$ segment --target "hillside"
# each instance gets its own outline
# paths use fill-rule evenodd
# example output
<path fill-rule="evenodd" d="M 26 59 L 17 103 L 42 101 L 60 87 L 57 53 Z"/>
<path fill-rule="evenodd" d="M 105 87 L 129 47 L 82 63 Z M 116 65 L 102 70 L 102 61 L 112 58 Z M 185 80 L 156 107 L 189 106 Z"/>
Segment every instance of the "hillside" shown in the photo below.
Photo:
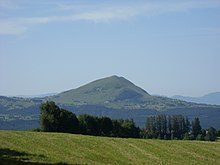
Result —
<path fill-rule="evenodd" d="M 216 107 L 214 106 L 209 106 L 201 104 L 195 104 L 187 102 L 169 98 L 157 96 L 153 96 L 149 94 L 144 90 L 134 84 L 128 80 L 122 77 L 114 76 L 109 77 L 97 80 L 75 89 L 64 92 L 50 98 L 50 100 L 54 101 L 58 104 L 68 106 L 96 105 L 103 106 L 108 108 L 119 109 L 149 109 L 159 111 L 165 111 L 169 109 L 177 108 L 208 107 Z"/>
<path fill-rule="evenodd" d="M 111 76 L 103 79 L 97 80 L 85 85 L 75 89 L 64 92 L 51 99 L 55 101 L 56 102 L 61 104 L 74 105 L 106 105 L 117 102 L 120 103 L 124 101 L 127 102 L 139 102 L 143 101 L 144 98 L 149 98 L 150 96 L 147 92 L 140 88 L 135 85 L 129 81 L 122 77 L 115 76 Z"/>
<path fill-rule="evenodd" d="M 99 165 L 106 164 L 148 164 L 155 165 L 162 164 L 171 165 L 180 164 L 195 165 L 193 164 L 202 165 L 207 165 L 220 164 L 220 143 L 216 142 L 210 143 L 211 142 L 188 141 L 167 141 L 155 140 L 133 139 L 110 138 L 104 137 L 97 137 L 69 134 L 25 132 L 5 131 L 0 131 L 0 161 L 2 165 L 11 164 L 59 164 L 95 164 Z"/>
<path fill-rule="evenodd" d="M 210 93 L 205 95 L 201 97 L 189 97 L 177 95 L 173 96 L 172 98 L 181 100 L 189 102 L 200 103 L 209 104 L 216 105 L 220 105 L 220 92 L 216 92 L 214 93 Z"/>

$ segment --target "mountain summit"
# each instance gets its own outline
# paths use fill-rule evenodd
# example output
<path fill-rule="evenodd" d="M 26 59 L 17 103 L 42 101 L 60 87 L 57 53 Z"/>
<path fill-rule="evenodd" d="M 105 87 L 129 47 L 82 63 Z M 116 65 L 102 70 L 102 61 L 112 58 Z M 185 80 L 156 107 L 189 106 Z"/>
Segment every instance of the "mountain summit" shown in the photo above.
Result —
<path fill-rule="evenodd" d="M 119 77 L 114 75 L 114 76 L 109 77 L 97 80 L 80 87 L 79 88 L 70 90 L 59 94 L 53 98 L 53 102 L 54 101 L 61 104 L 78 105 L 83 105 L 87 104 L 92 105 L 105 105 L 115 103 L 120 104 L 118 103 L 127 102 L 140 102 L 151 96 L 144 90 L 134 84 L 128 80 L 122 77 Z"/>
<path fill-rule="evenodd" d="M 114 76 L 109 77 L 97 80 L 89 83 L 76 89 L 68 90 L 70 91 L 63 92 L 55 96 L 51 97 L 51 100 L 61 105 L 70 106 L 94 105 L 104 106 L 104 107 L 116 109 L 151 109 L 159 111 L 164 111 L 168 109 L 184 107 L 188 107 L 195 106 L 194 104 L 178 100 L 166 98 L 167 97 L 152 96 L 144 90 L 134 84 L 128 80 L 122 77 L 119 77 L 114 75 Z M 202 105 L 195 105 L 200 106 Z"/>

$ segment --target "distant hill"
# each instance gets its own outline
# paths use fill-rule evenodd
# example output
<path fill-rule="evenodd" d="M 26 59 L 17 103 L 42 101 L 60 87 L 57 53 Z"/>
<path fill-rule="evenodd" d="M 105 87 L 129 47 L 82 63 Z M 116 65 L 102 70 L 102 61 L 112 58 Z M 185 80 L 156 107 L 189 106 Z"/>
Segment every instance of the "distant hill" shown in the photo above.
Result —
<path fill-rule="evenodd" d="M 210 93 L 205 95 L 201 97 L 189 97 L 177 95 L 173 96 L 172 98 L 181 100 L 189 102 L 200 103 L 209 104 L 216 105 L 220 105 L 220 92 L 216 92 L 214 93 Z"/>
<path fill-rule="evenodd" d="M 124 106 L 125 102 L 129 103 L 142 102 L 145 98 L 149 98 L 150 96 L 147 92 L 140 88 L 135 85 L 129 81 L 122 77 L 115 76 L 111 76 L 103 79 L 97 80 L 85 85 L 75 89 L 64 92 L 61 93 L 53 97 L 51 97 L 51 100 L 55 101 L 56 103 L 68 105 L 105 105 L 105 106 L 118 104 L 116 105 L 120 106 Z"/>
<path fill-rule="evenodd" d="M 145 125 L 147 116 L 156 115 L 163 113 L 169 115 L 176 114 L 180 114 L 187 116 L 191 119 L 195 117 L 200 117 L 203 127 L 206 128 L 212 126 L 220 129 L 220 122 L 219 118 L 220 114 L 220 106 L 216 105 L 198 104 L 160 96 L 152 96 L 146 91 L 142 89 L 123 77 L 112 76 L 106 78 L 100 79 L 87 84 L 76 89 L 69 90 L 56 95 L 40 98 L 30 98 L 10 97 L 0 96 L 0 129 L 27 129 L 37 127 L 39 123 L 39 107 L 42 102 L 49 101 L 53 101 L 61 107 L 69 110 L 77 114 L 89 114 L 99 116 L 108 116 L 112 118 L 124 118 L 133 119 L 138 125 L 142 127 Z"/>
<path fill-rule="evenodd" d="M 42 98 L 50 96 L 53 96 L 59 93 L 45 93 L 47 94 L 33 95 L 18 95 L 13 97 L 29 98 Z"/>
<path fill-rule="evenodd" d="M 106 78 L 100 79 L 87 84 L 76 89 L 70 90 L 51 97 L 48 99 L 54 101 L 58 104 L 68 106 L 96 105 L 103 106 L 108 108 L 121 109 L 149 109 L 159 111 L 165 111 L 169 109 L 175 108 L 196 107 L 207 107 L 207 105 L 189 103 L 187 102 L 160 96 L 153 96 L 148 93 L 128 80 L 122 77 L 115 76 L 111 76 Z M 215 106 L 210 106 L 213 107 Z"/>

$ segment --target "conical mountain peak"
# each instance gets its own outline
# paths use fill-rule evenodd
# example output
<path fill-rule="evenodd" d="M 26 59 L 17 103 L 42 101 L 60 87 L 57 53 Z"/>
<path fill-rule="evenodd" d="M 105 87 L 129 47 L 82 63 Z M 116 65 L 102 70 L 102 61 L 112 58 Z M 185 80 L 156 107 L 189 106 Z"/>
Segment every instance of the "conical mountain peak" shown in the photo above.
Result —
<path fill-rule="evenodd" d="M 68 104 L 79 104 L 98 105 L 102 104 L 111 103 L 134 102 L 143 100 L 145 98 L 150 96 L 146 91 L 135 85 L 131 82 L 123 77 L 119 77 L 119 76 L 114 75 L 109 77 L 108 77 L 91 82 L 76 89 L 64 92 L 56 96 L 55 101 L 59 103 Z"/>

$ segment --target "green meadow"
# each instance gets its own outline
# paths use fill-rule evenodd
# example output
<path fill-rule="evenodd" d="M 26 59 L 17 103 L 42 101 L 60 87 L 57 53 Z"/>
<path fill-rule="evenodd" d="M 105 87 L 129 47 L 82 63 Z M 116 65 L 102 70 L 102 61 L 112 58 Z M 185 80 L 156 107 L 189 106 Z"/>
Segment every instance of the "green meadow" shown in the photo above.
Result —
<path fill-rule="evenodd" d="M 98 164 L 96 165 L 107 164 L 135 164 L 140 165 L 144 164 L 157 165 L 176 165 L 174 164 L 183 165 L 181 164 L 190 165 L 215 165 L 220 164 L 220 142 L 183 141 L 148 140 L 144 139 L 127 139 L 119 138 L 99 137 L 80 135 L 57 133 L 27 132 L 29 131 L 0 131 L 0 165 L 13 164 L 68 164 L 87 164 L 91 165 Z"/>

